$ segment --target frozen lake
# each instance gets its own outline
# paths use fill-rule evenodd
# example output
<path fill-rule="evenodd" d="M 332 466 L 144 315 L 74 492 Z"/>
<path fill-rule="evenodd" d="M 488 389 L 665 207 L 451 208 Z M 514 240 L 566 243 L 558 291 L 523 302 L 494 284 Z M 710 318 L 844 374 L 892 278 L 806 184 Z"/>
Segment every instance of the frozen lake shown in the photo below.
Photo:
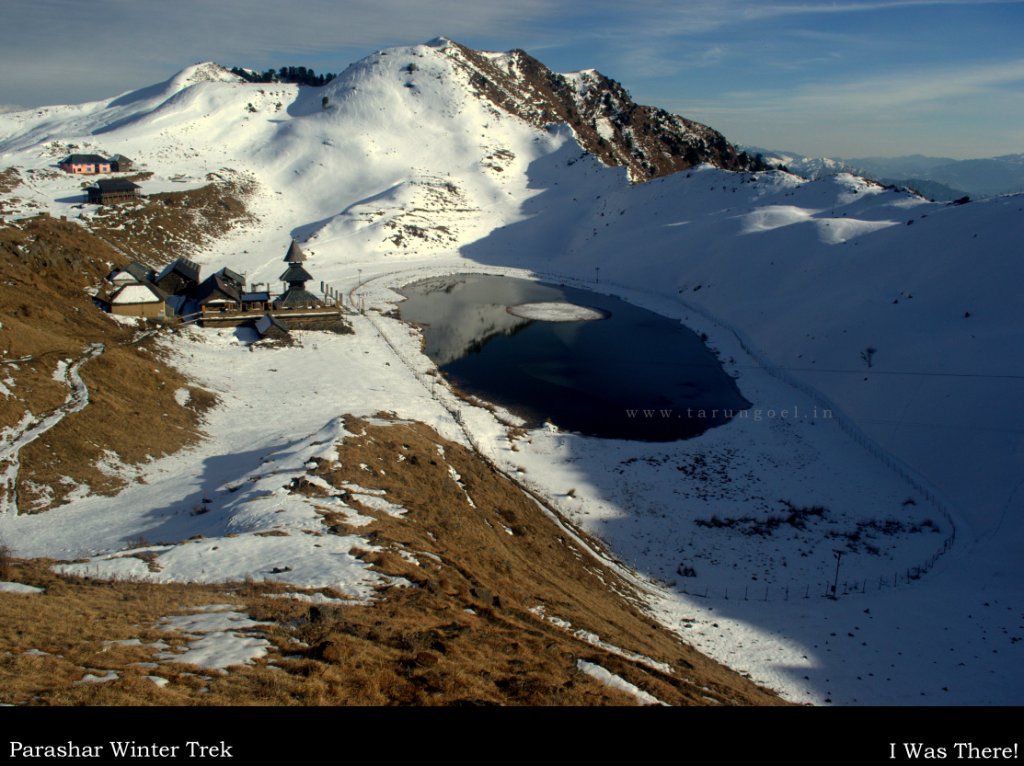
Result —
<path fill-rule="evenodd" d="M 650 441 L 669 441 L 693 437 L 730 419 L 731 414 L 751 406 L 699 336 L 676 321 L 607 295 L 563 286 L 497 276 L 464 274 L 426 279 L 403 287 L 400 316 L 423 327 L 425 351 L 446 377 L 460 389 L 513 411 L 535 426 L 547 420 L 564 430 L 598 437 Z"/>

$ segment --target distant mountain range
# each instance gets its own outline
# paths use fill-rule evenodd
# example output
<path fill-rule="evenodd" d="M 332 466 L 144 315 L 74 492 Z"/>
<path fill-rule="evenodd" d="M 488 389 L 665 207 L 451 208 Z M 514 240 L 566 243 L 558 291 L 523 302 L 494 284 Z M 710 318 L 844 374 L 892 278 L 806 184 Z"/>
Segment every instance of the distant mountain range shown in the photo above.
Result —
<path fill-rule="evenodd" d="M 886 184 L 909 187 L 934 200 L 947 201 L 967 195 L 974 197 L 987 197 L 1024 191 L 1024 154 L 1013 154 L 990 158 L 961 160 L 915 154 L 895 157 L 823 158 L 806 157 L 795 152 L 746 147 L 748 153 L 762 155 L 766 163 L 772 166 L 784 166 L 792 172 L 804 178 L 815 179 L 846 172 L 871 178 Z"/>

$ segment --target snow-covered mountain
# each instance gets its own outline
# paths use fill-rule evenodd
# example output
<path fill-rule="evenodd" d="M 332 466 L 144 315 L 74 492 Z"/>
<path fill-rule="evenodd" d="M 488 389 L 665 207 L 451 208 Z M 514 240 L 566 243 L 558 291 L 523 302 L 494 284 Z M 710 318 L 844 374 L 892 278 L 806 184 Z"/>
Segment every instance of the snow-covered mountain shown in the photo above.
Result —
<path fill-rule="evenodd" d="M 842 173 L 855 174 L 861 174 L 858 169 L 842 160 L 824 157 L 808 157 L 792 151 L 771 150 L 753 146 L 744 148 L 750 154 L 760 155 L 765 164 L 772 168 L 783 168 L 792 173 L 808 180 L 817 180 Z"/>
<path fill-rule="evenodd" d="M 102 559 L 156 529 L 168 543 L 166 570 L 184 578 L 200 546 L 179 547 L 199 522 L 174 516 L 177 501 L 198 493 L 218 511 L 203 529 L 203 577 L 245 577 L 266 562 L 238 541 L 278 523 L 308 524 L 308 509 L 275 517 L 277 505 L 256 492 L 230 494 L 270 455 L 282 466 L 319 457 L 339 431 L 336 416 L 391 411 L 473 445 L 547 496 L 575 523 L 606 540 L 619 557 L 660 583 L 649 603 L 699 647 L 802 701 L 1020 703 L 1021 651 L 1024 431 L 1024 330 L 1017 299 L 1024 263 L 1017 255 L 1024 205 L 1019 195 L 960 205 L 939 204 L 850 175 L 846 167 L 813 182 L 779 171 L 763 172 L 712 129 L 631 102 L 622 87 L 593 71 L 556 75 L 522 52 L 482 53 L 441 38 L 428 44 L 382 50 L 355 64 L 323 88 L 245 83 L 213 64 L 190 67 L 166 82 L 101 102 L 0 114 L 0 167 L 14 167 L 22 181 L 1 196 L 7 219 L 45 210 L 89 226 L 96 209 L 85 206 L 79 180 L 54 171 L 55 162 L 69 151 L 125 154 L 152 176 L 141 181 L 144 192 L 197 187 L 227 172 L 251 180 L 250 212 L 259 220 L 187 255 L 212 269 L 227 264 L 253 282 L 274 282 L 290 237 L 303 243 L 312 275 L 384 313 L 398 300 L 392 289 L 421 277 L 473 270 L 539 276 L 611 292 L 679 319 L 707 335 L 764 419 L 732 423 L 696 440 L 665 446 L 605 443 L 546 430 L 515 446 L 491 413 L 458 400 L 440 402 L 416 336 L 384 315 L 355 316 L 356 340 L 334 339 L 280 353 L 281 369 L 301 370 L 283 394 L 260 381 L 268 362 L 224 335 L 173 350 L 182 367 L 222 393 L 224 401 L 199 452 L 154 466 L 150 480 L 113 499 L 86 497 L 37 517 L 0 518 L 0 534 L 20 553 L 93 557 L 96 570 L 150 577 L 136 561 Z M 739 522 L 706 532 L 696 520 L 758 518 L 780 500 L 823 505 L 863 537 L 902 514 L 925 512 L 942 535 L 891 531 L 842 563 L 867 591 L 847 601 L 788 599 L 831 578 L 835 529 L 744 535 Z M 786 420 L 793 406 L 834 410 L 836 422 Z M 676 581 L 683 559 L 696 562 L 697 582 Z M 916 581 L 909 572 L 941 550 L 930 574 Z M 343 574 L 306 569 L 303 577 L 316 584 Z M 755 581 L 766 603 L 736 599 Z M 230 535 L 231 560 L 213 552 Z M 952 551 L 941 544 L 956 530 Z"/>
<path fill-rule="evenodd" d="M 832 158 L 802 156 L 798 153 L 746 147 L 748 154 L 760 154 L 770 167 L 782 167 L 806 179 L 813 180 L 841 173 L 848 173 L 869 177 L 884 184 L 908 187 L 938 201 L 950 201 L 966 195 L 974 197 L 985 197 L 1019 193 L 1024 189 L 1024 155 L 1016 154 L 980 159 L 957 160 L 950 158 L 915 155 L 887 157 Z"/>
<path fill-rule="evenodd" d="M 632 180 L 643 180 L 666 175 L 704 163 L 731 170 L 761 169 L 752 158 L 729 144 L 723 135 L 709 127 L 657 108 L 636 104 L 622 85 L 593 69 L 565 74 L 555 73 L 524 51 L 517 49 L 504 54 L 479 52 L 451 43 L 458 52 L 454 59 L 466 68 L 475 92 L 508 111 L 539 127 L 555 123 L 567 123 L 582 147 L 608 164 L 627 167 Z"/>

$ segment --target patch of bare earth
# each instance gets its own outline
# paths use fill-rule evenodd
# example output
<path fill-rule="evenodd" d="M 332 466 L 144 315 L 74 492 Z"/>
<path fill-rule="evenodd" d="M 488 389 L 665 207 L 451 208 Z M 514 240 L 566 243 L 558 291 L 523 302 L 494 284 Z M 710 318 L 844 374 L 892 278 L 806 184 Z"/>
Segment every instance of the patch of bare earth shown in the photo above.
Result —
<path fill-rule="evenodd" d="M 70 391 L 59 370 L 80 357 L 91 343 L 104 343 L 105 352 L 81 366 L 80 373 L 89 390 L 90 403 L 21 450 L 17 496 L 21 512 L 42 511 L 63 499 L 82 483 L 96 492 L 114 492 L 126 481 L 109 468 L 118 463 L 135 464 L 178 450 L 198 437 L 202 409 L 212 403 L 212 395 L 195 387 L 163 359 L 153 337 L 140 340 L 140 330 L 115 323 L 95 305 L 87 289 L 96 286 L 113 265 L 124 265 L 125 258 L 80 226 L 41 216 L 0 228 L 0 378 L 7 395 L 0 395 L 0 429 L 23 423 L 28 413 L 39 419 L 62 405 Z M 192 393 L 186 408 L 177 403 L 174 392 L 183 387 Z"/>
<path fill-rule="evenodd" d="M 227 168 L 216 173 L 208 173 L 209 184 L 198 189 L 148 195 L 139 202 L 101 206 L 90 220 L 90 228 L 102 238 L 127 254 L 154 265 L 167 263 L 180 256 L 191 257 L 210 242 L 236 227 L 254 221 L 243 200 L 254 190 L 254 180 Z"/>
<path fill-rule="evenodd" d="M 0 172 L 0 193 L 11 193 L 21 184 L 21 177 L 19 171 L 14 167 L 9 167 Z"/>
<path fill-rule="evenodd" d="M 14 167 L 9 167 L 0 172 L 0 194 L 11 194 L 21 183 L 21 177 L 19 171 Z M 0 199 L 0 213 L 3 213 L 6 207 L 12 206 L 13 200 L 6 200 Z"/>

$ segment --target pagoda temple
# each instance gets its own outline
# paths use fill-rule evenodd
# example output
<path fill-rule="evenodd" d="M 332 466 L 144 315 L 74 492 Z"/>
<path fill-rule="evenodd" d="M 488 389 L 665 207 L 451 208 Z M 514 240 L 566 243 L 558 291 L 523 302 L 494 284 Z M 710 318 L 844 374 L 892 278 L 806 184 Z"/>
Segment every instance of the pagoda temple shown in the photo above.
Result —
<path fill-rule="evenodd" d="M 297 243 L 293 239 L 284 259 L 289 264 L 286 271 L 281 275 L 280 279 L 288 284 L 287 290 L 278 298 L 274 302 L 274 308 L 297 308 L 318 307 L 322 305 L 322 301 L 305 288 L 305 283 L 313 278 L 302 265 L 306 261 L 306 256 Z"/>

